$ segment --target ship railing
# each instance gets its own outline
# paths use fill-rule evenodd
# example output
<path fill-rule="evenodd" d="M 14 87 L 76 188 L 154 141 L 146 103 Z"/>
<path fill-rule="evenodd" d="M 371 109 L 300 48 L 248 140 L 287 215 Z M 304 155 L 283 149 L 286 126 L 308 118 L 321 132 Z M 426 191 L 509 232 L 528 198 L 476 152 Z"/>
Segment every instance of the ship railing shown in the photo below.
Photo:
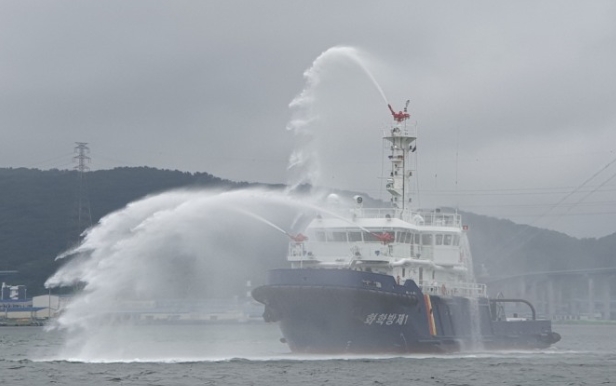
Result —
<path fill-rule="evenodd" d="M 294 260 L 298 261 L 303 260 L 314 260 L 315 258 L 312 251 L 307 251 L 303 243 L 289 243 L 288 252 L 288 260 L 292 261 Z"/>
<path fill-rule="evenodd" d="M 431 294 L 445 296 L 459 296 L 482 297 L 487 296 L 487 288 L 485 284 L 473 283 L 440 283 L 432 282 L 428 284 L 420 282 L 419 286 L 424 294 Z"/>
<path fill-rule="evenodd" d="M 410 126 L 394 125 L 393 127 L 384 129 L 382 131 L 384 138 L 399 137 L 412 137 L 417 138 L 417 130 L 416 126 Z"/>
<path fill-rule="evenodd" d="M 396 218 L 405 220 L 410 217 L 410 211 L 406 210 L 399 209 L 393 208 L 359 208 L 351 210 L 353 217 L 366 218 Z"/>
<path fill-rule="evenodd" d="M 393 245 L 367 245 L 359 244 L 350 246 L 346 243 L 313 244 L 309 251 L 303 243 L 290 243 L 287 258 L 290 261 L 340 261 L 363 260 L 377 260 L 384 259 L 389 260 L 393 254 Z"/>
<path fill-rule="evenodd" d="M 462 226 L 461 217 L 458 213 L 446 212 L 441 212 L 440 210 L 430 211 L 412 211 L 408 209 L 390 208 L 358 208 L 350 210 L 352 218 L 381 218 L 390 219 L 395 218 L 419 225 L 450 227 L 458 228 Z"/>
<path fill-rule="evenodd" d="M 431 211 L 420 211 L 415 214 L 418 215 L 423 219 L 423 225 L 439 226 L 450 227 L 454 227 L 459 228 L 461 225 L 461 217 L 458 213 L 452 212 L 443 212 L 439 209 Z"/>

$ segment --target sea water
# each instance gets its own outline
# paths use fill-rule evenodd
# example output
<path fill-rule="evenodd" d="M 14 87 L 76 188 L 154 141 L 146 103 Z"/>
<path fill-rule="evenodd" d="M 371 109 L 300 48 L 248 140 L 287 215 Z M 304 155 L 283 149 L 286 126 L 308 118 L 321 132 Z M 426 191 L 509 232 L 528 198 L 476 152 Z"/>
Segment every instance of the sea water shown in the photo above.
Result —
<path fill-rule="evenodd" d="M 45 384 L 76 385 L 118 384 L 123 385 L 399 385 L 592 385 L 616 383 L 616 325 L 555 325 L 554 330 L 562 334 L 563 340 L 550 349 L 531 351 L 474 352 L 470 354 L 388 356 L 299 356 L 291 353 L 285 345 L 279 342 L 280 334 L 276 324 L 255 323 L 249 324 L 134 326 L 132 331 L 126 330 L 121 334 L 130 334 L 131 346 L 115 359 L 109 356 L 88 360 L 59 357 L 64 341 L 61 331 L 48 331 L 40 327 L 0 327 L 0 385 L 41 385 Z M 147 356 L 149 351 L 157 353 L 155 358 Z"/>

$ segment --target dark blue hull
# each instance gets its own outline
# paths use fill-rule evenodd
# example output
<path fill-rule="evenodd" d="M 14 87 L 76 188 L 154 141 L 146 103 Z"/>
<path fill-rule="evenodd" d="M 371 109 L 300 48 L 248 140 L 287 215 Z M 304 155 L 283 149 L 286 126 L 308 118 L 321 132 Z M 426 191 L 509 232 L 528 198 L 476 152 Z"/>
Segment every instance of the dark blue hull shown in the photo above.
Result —
<path fill-rule="evenodd" d="M 434 294 L 424 294 L 412 280 L 407 280 L 404 285 L 398 285 L 391 276 L 368 272 L 340 269 L 283 269 L 271 271 L 269 284 L 255 289 L 252 296 L 266 306 L 264 315 L 265 321 L 278 322 L 285 340 L 293 352 L 322 353 L 385 353 L 450 352 L 476 346 L 488 349 L 522 349 L 545 348 L 559 339 L 559 335 L 551 332 L 551 322 L 534 320 L 510 322 L 493 320 L 493 308 L 488 298 L 481 298 L 475 301 L 462 297 L 444 297 Z"/>

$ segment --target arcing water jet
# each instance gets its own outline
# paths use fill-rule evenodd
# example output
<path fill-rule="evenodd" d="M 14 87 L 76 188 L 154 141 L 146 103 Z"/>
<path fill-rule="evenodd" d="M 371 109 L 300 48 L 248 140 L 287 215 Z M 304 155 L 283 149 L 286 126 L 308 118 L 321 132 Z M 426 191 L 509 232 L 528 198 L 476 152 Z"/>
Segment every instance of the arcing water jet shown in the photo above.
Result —
<path fill-rule="evenodd" d="M 306 208 L 290 197 L 281 193 L 252 190 L 217 192 L 204 190 L 168 192 L 145 198 L 107 216 L 87 233 L 82 245 L 72 252 L 77 257 L 69 261 L 46 281 L 48 287 L 69 286 L 76 282 L 82 283 L 84 289 L 76 293 L 53 327 L 67 330 L 70 338 L 61 357 L 82 360 L 97 360 L 101 358 L 129 359 L 135 355 L 131 350 L 130 339 L 122 343 L 124 350 L 120 353 L 102 344 L 114 339 L 118 327 L 141 322 L 125 316 L 167 303 L 176 307 L 190 306 L 194 313 L 207 312 L 197 307 L 206 299 L 225 298 L 245 294 L 244 284 L 249 280 L 261 281 L 267 267 L 278 265 L 275 259 L 283 260 L 286 243 L 270 231 L 270 226 L 282 231 L 274 222 L 290 230 L 293 220 Z M 246 218 L 248 212 L 269 226 L 264 227 Z M 163 354 L 153 347 L 150 354 L 158 356 Z M 216 355 L 204 348 L 203 356 Z M 261 214 L 273 220 L 266 220 Z"/>
<path fill-rule="evenodd" d="M 320 121 L 320 114 L 315 105 L 317 90 L 321 84 L 323 75 L 331 67 L 345 61 L 350 61 L 359 67 L 375 87 L 386 104 L 389 105 L 385 94 L 373 75 L 366 66 L 364 56 L 357 48 L 345 46 L 335 46 L 325 51 L 314 60 L 311 66 L 304 72 L 305 84 L 303 90 L 290 102 L 289 106 L 293 111 L 292 118 L 287 125 L 287 130 L 293 131 L 298 138 L 298 145 L 290 157 L 288 168 L 291 172 L 289 184 L 291 190 L 295 190 L 299 185 L 306 184 L 313 186 L 318 185 L 321 173 L 318 150 L 314 146 L 315 132 L 312 128 Z"/>

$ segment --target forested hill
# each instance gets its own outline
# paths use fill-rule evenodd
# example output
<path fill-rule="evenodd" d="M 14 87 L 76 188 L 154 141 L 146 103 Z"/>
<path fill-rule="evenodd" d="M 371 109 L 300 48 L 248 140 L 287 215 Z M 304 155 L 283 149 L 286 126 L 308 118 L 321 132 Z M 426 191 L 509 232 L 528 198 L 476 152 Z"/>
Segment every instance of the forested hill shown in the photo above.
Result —
<path fill-rule="evenodd" d="M 535 272 L 545 272 L 616 267 L 616 233 L 599 239 L 592 238 L 584 239 L 578 239 L 562 233 L 530 226 L 517 224 L 511 221 L 468 213 L 462 213 L 463 221 L 470 226 L 468 232 L 476 273 L 481 276 L 483 267 L 492 278 Z"/>
<path fill-rule="evenodd" d="M 44 292 L 43 282 L 60 266 L 53 259 L 68 247 L 77 237 L 78 190 L 78 176 L 77 171 L 0 168 L 0 270 L 18 270 L 18 274 L 0 278 L 8 283 L 27 285 L 29 296 Z M 469 236 L 477 273 L 485 268 L 490 275 L 497 276 L 535 271 L 548 271 L 615 266 L 616 234 L 599 239 L 578 239 L 559 233 L 469 213 L 463 213 L 464 222 L 469 225 Z M 234 182 L 218 178 L 206 173 L 191 173 L 140 167 L 136 168 L 122 168 L 87 172 L 86 184 L 93 224 L 108 213 L 123 207 L 130 202 L 147 195 L 179 187 L 205 187 L 225 189 L 234 189 L 255 185 L 247 182 Z M 377 203 L 366 198 L 366 207 Z M 283 186 L 270 186 L 277 189 Z"/>
<path fill-rule="evenodd" d="M 32 295 L 43 292 L 43 283 L 60 265 L 53 259 L 75 241 L 79 233 L 78 224 L 79 180 L 77 171 L 55 170 L 42 171 L 35 169 L 15 168 L 0 168 L 0 270 L 18 270 L 19 274 L 1 277 L 0 280 L 13 284 L 25 284 Z M 87 197 L 90 203 L 92 223 L 96 223 L 102 217 L 111 212 L 121 208 L 130 202 L 150 194 L 180 187 L 193 186 L 203 186 L 230 189 L 249 185 L 224 180 L 205 173 L 189 173 L 143 167 L 138 167 L 86 172 Z"/>

